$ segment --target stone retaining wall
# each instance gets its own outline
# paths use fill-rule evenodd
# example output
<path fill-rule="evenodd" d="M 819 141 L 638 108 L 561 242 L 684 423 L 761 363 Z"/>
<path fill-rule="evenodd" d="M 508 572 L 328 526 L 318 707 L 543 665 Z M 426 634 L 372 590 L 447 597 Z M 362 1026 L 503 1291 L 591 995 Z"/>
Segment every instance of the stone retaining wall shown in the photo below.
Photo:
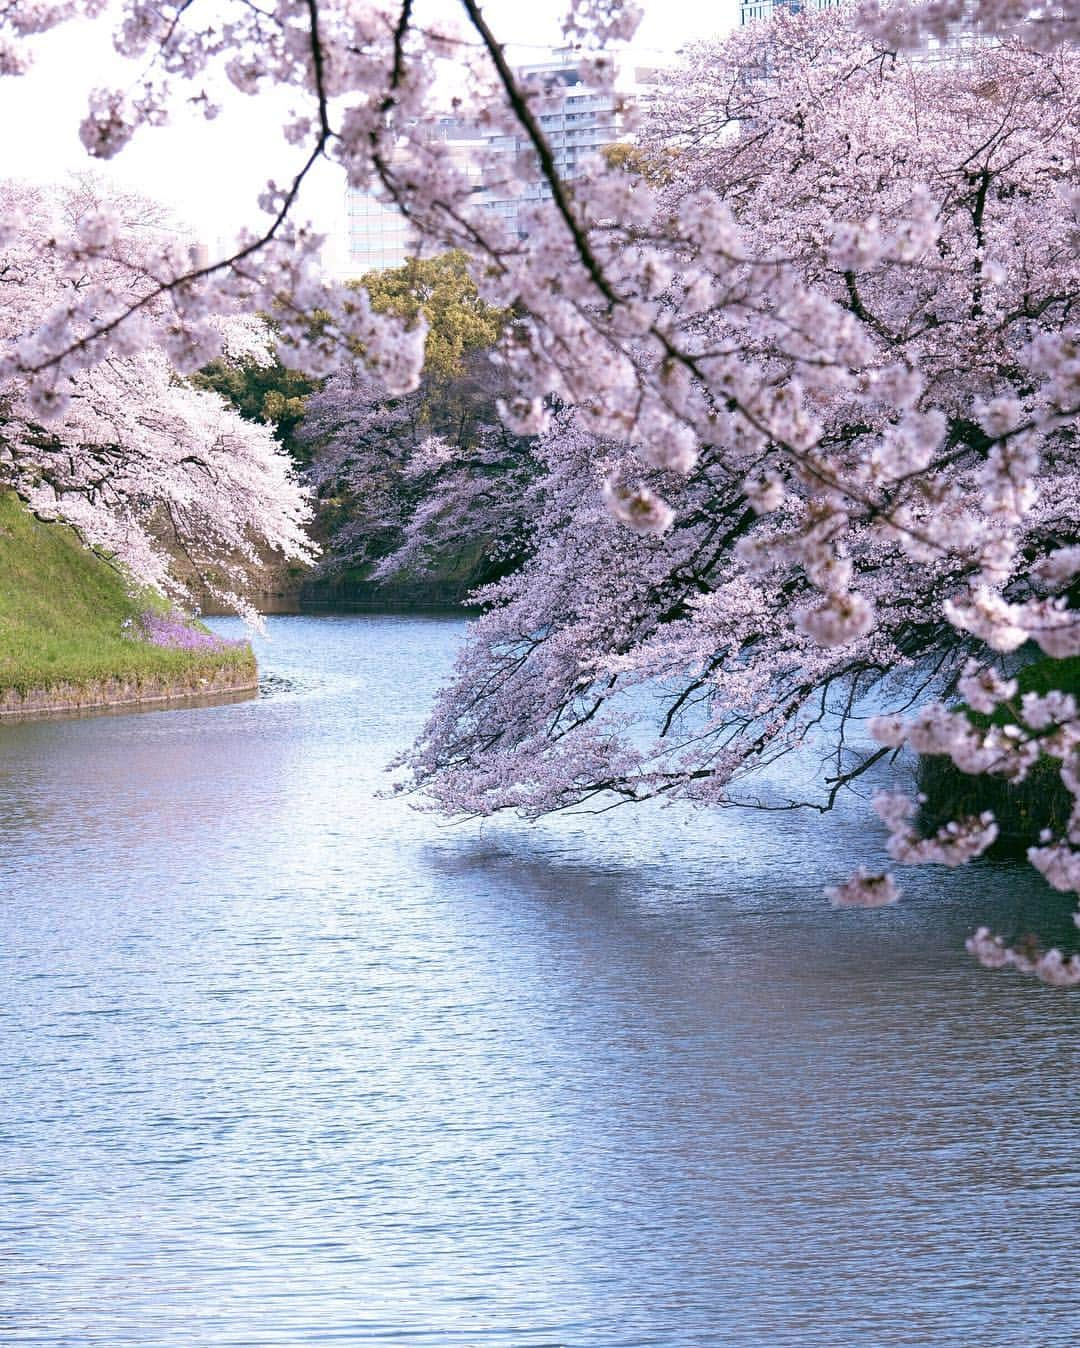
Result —
<path fill-rule="evenodd" d="M 258 688 L 258 674 L 253 667 L 224 666 L 211 675 L 194 673 L 175 677 L 147 676 L 141 679 L 119 679 L 93 680 L 82 683 L 65 682 L 21 692 L 11 689 L 0 691 L 0 719 L 21 719 L 70 714 L 77 715 L 109 710 L 147 706 L 183 705 L 212 699 L 254 696 Z"/>
<path fill-rule="evenodd" d="M 466 617 L 465 599 L 474 586 L 461 580 L 451 581 L 430 580 L 374 582 L 363 580 L 335 579 L 304 584 L 294 595 L 296 606 L 302 613 L 324 611 L 370 613 L 449 613 Z"/>

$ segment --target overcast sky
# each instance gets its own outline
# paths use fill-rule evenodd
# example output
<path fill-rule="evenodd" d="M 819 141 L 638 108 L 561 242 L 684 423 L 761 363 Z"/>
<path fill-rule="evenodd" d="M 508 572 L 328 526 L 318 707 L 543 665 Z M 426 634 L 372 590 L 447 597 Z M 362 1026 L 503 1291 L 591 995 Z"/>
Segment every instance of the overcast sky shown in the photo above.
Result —
<path fill-rule="evenodd" d="M 282 104 L 271 97 L 247 98 L 231 97 L 222 116 L 211 124 L 180 109 L 169 128 L 142 131 L 106 170 L 123 183 L 169 203 L 208 240 L 232 236 L 241 225 L 259 221 L 254 201 L 269 176 L 285 182 L 294 153 L 284 146 L 278 127 Z M 0 126 L 5 127 L 0 157 L 0 175 L 54 182 L 90 164 L 76 133 L 92 87 L 128 85 L 140 68 L 113 53 L 107 24 L 68 24 L 38 40 L 35 68 L 26 76 L 0 79 Z M 737 0 L 643 0 L 645 15 L 635 46 L 658 51 L 673 50 L 684 42 L 728 30 L 737 19 Z M 532 58 L 558 41 L 558 19 L 566 8 L 565 0 L 486 0 L 485 14 L 502 41 L 519 45 L 513 54 L 519 61 Z M 333 229 L 339 224 L 342 183 L 337 170 L 326 168 L 303 204 L 322 229 Z M 453 0 L 427 0 L 427 5 L 445 13 L 453 9 Z"/>

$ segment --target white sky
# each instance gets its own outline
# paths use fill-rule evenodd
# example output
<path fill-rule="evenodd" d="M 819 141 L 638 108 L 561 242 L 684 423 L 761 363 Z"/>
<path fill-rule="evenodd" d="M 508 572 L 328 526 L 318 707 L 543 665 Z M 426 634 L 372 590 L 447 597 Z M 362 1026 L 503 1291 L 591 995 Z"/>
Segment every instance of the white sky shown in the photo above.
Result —
<path fill-rule="evenodd" d="M 279 129 L 283 103 L 265 95 L 254 99 L 235 94 L 212 124 L 181 107 L 168 127 L 142 130 L 104 171 L 122 183 L 168 203 L 208 241 L 231 236 L 243 225 L 260 223 L 255 200 L 269 177 L 285 182 L 297 152 L 284 144 Z M 125 86 L 137 76 L 140 66 L 119 58 L 112 49 L 107 22 L 67 24 L 38 40 L 36 65 L 26 76 L 0 79 L 0 176 L 51 182 L 94 165 L 82 149 L 77 133 L 91 88 Z M 634 47 L 669 52 L 687 41 L 727 31 L 737 20 L 738 0 L 641 0 L 646 13 Z M 488 0 L 483 9 L 490 24 L 503 42 L 546 48 L 558 43 L 558 21 L 566 7 L 565 0 Z M 305 196 L 302 209 L 325 231 L 339 225 L 342 180 L 336 169 L 326 166 Z M 535 59 L 537 53 L 524 46 L 510 53 L 518 60 Z M 443 15 L 453 8 L 453 0 L 429 0 Z"/>

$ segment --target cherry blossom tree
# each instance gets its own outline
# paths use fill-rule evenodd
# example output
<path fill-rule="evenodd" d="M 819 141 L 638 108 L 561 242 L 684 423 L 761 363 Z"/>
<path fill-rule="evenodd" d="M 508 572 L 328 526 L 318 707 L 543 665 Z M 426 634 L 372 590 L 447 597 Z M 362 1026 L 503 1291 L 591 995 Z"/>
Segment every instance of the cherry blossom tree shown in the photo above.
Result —
<path fill-rule="evenodd" d="M 1042 352 L 1070 353 L 1077 278 L 1072 197 L 1077 70 L 1072 52 L 1041 53 L 1013 40 L 954 60 L 897 57 L 829 17 L 772 26 L 766 41 L 754 31 L 692 53 L 671 97 L 654 107 L 639 161 L 659 184 L 657 209 L 684 224 L 704 199 L 724 202 L 743 241 L 743 265 L 717 257 L 710 283 L 727 288 L 723 310 L 688 305 L 685 276 L 671 268 L 665 301 L 716 362 L 754 351 L 762 377 L 761 422 L 785 407 L 808 453 L 733 418 L 727 434 L 641 479 L 640 456 L 596 434 L 593 408 L 560 420 L 543 440 L 548 469 L 534 555 L 521 572 L 483 595 L 491 605 L 409 763 L 412 779 L 449 812 L 484 813 L 512 807 L 531 815 L 600 797 L 681 796 L 718 805 L 756 796 L 748 774 L 830 722 L 832 769 L 819 802 L 905 740 L 920 753 L 948 754 L 962 770 L 1019 779 L 1042 754 L 1069 759 L 1076 741 L 1071 697 L 1028 698 L 1008 729 L 977 729 L 965 715 L 931 701 L 910 726 L 893 713 L 872 720 L 881 749 L 853 764 L 836 729 L 870 684 L 896 707 L 957 691 L 982 712 L 1015 698 L 1016 684 L 970 662 L 983 644 L 1005 654 L 1031 639 L 1052 657 L 1076 653 L 1077 625 L 1065 599 L 1049 599 L 1075 576 L 1078 489 L 1074 390 L 1046 375 Z M 878 803 L 897 862 L 960 864 L 993 843 L 997 826 L 987 813 L 921 838 L 913 827 L 914 801 L 887 795 Z M 1058 983 L 1077 981 L 1080 961 L 1012 952 L 982 935 L 971 949 Z M 826 322 L 859 357 L 860 375 L 806 373 Z M 877 907 L 899 896 L 892 877 L 862 873 L 830 891 L 835 902 Z M 1073 853 L 1067 843 L 1033 850 L 1032 861 L 1057 884 Z M 746 295 L 767 262 L 777 265 L 770 314 Z M 642 738 L 639 689 L 650 689 L 655 739 Z M 820 326 L 805 322 L 812 285 Z M 746 79 L 767 60 L 770 79 Z"/>
<path fill-rule="evenodd" d="M 178 378 L 160 345 L 125 352 L 119 350 L 66 380 L 62 396 L 45 402 L 15 374 L 0 385 L 0 489 L 15 491 L 41 518 L 61 518 L 78 530 L 88 544 L 112 556 L 135 580 L 183 595 L 177 562 L 222 601 L 249 611 L 239 596 L 246 572 L 264 548 L 304 562 L 313 556 L 304 526 L 311 510 L 291 464 L 266 429 L 244 421 L 215 394 L 197 391 Z M 90 180 L 51 194 L 9 183 L 0 185 L 0 197 L 8 227 L 0 251 L 0 338 L 16 343 L 49 306 L 72 305 L 105 273 L 118 292 L 126 283 L 137 293 L 143 282 L 144 252 L 167 226 L 156 206 L 138 198 L 111 196 Z M 233 318 L 220 320 L 220 339 L 228 358 L 268 360 L 265 334 L 260 323 Z M 84 240 L 85 255 L 77 261 L 51 246 L 61 228 Z"/>
<path fill-rule="evenodd" d="M 107 159 L 184 97 L 213 116 L 221 78 L 247 94 L 282 85 L 296 101 L 284 134 L 305 155 L 300 169 L 261 198 L 268 222 L 217 264 L 201 267 L 167 246 L 143 267 L 138 291 L 112 272 L 55 304 L 0 350 L 0 380 L 19 380 L 39 418 L 64 415 L 73 382 L 114 352 L 159 346 L 181 370 L 205 363 L 221 345 L 220 314 L 252 306 L 281 316 L 280 357 L 316 377 L 331 371 L 343 346 L 356 348 L 393 398 L 418 383 L 425 331 L 376 312 L 364 294 L 333 288 L 315 267 L 316 241 L 291 219 L 307 173 L 323 157 L 341 163 L 351 185 L 380 192 L 436 245 L 466 250 L 485 301 L 520 314 L 502 342 L 503 422 L 517 435 L 545 433 L 554 407 L 571 408 L 544 440 L 552 455 L 534 561 L 493 598 L 501 601 L 413 761 L 419 779 L 452 808 L 541 810 L 602 788 L 710 793 L 797 727 L 812 693 L 850 672 L 970 646 L 982 662 L 963 674 L 962 697 L 1008 701 L 1009 678 L 992 661 L 1032 641 L 1053 658 L 1080 650 L 1080 629 L 1065 593 L 1080 564 L 1072 531 L 1075 420 L 1080 404 L 1080 359 L 1075 332 L 1077 193 L 1075 5 L 988 0 L 975 8 L 979 43 L 935 56 L 898 52 L 959 17 L 952 0 L 890 10 L 783 17 L 692 57 L 672 103 L 660 105 L 645 137 L 663 171 L 597 170 L 572 184 L 560 179 L 540 121 L 549 91 L 517 77 L 476 0 L 460 0 L 461 30 L 424 16 L 420 3 L 355 4 L 345 0 L 222 0 L 124 0 L 119 50 L 149 60 L 148 75 L 128 92 L 98 92 L 81 130 L 89 152 Z M 910 725 L 886 716 L 875 727 L 883 746 L 949 754 L 959 766 L 1021 774 L 1031 754 L 1059 754 L 1069 784 L 1079 729 L 1064 693 L 1020 716 L 1010 737 L 933 703 Z M 528 163 L 506 174 L 539 176 L 548 190 L 513 236 L 476 203 L 470 177 L 426 130 L 451 65 L 479 127 L 525 137 Z M 694 689 L 675 711 L 735 721 L 706 752 L 692 734 L 679 753 L 648 757 L 608 719 L 599 687 L 684 676 L 689 658 Z M 564 29 L 592 86 L 614 89 L 612 45 L 633 35 L 638 10 L 620 0 L 574 0 Z M 986 845 L 992 821 L 960 821 L 931 841 L 916 838 L 907 804 L 881 802 L 898 860 L 959 862 Z M 18 70 L 34 33 L 75 14 L 99 14 L 102 0 L 0 2 L 0 69 Z M 1048 982 L 1080 981 L 1080 960 L 1022 956 L 984 933 L 972 945 L 983 962 L 1024 964 Z M 554 716 L 522 721 L 487 720 L 485 670 Z M 1072 886 L 1080 824 L 1032 856 L 1051 882 Z M 835 888 L 837 902 L 889 902 L 896 885 L 865 874 Z M 96 243 L 74 233 L 54 241 L 62 267 L 79 266 Z M 548 536 L 582 548 L 575 573 L 560 565 Z M 765 691 L 768 680 L 793 682 L 794 700 Z M 316 340 L 306 341 L 312 310 L 327 313 Z M 671 577 L 694 584 L 693 602 L 671 591 Z M 900 609 L 917 631 L 909 648 Z"/>
<path fill-rule="evenodd" d="M 390 399 L 359 361 L 351 361 L 310 398 L 300 437 L 312 459 L 307 475 L 318 499 L 320 531 L 326 541 L 318 573 L 331 577 L 346 569 L 362 569 L 376 581 L 435 573 L 470 573 L 467 589 L 511 569 L 524 555 L 525 539 L 535 525 L 524 502 L 540 469 L 528 438 L 514 435 L 501 423 L 496 408 L 502 381 L 484 353 L 474 353 L 451 375 L 425 374 L 418 390 Z"/>
<path fill-rule="evenodd" d="M 322 577 L 360 569 L 377 581 L 394 577 L 413 579 L 422 573 L 450 576 L 462 592 L 498 575 L 520 554 L 521 493 L 538 469 L 523 438 L 512 434 L 500 420 L 497 407 L 508 383 L 490 359 L 491 350 L 510 316 L 481 303 L 461 252 L 421 259 L 411 258 L 401 267 L 365 275 L 359 281 L 379 311 L 392 311 L 413 322 L 422 315 L 427 323 L 424 373 L 417 389 L 390 397 L 356 354 L 351 356 L 310 401 L 299 441 L 319 503 L 318 531 L 326 545 L 319 569 Z"/>

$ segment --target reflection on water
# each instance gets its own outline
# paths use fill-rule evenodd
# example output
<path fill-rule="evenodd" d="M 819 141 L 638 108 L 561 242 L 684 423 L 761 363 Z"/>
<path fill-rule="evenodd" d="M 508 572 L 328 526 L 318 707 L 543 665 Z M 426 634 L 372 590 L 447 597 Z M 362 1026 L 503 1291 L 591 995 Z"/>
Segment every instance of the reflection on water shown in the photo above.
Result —
<path fill-rule="evenodd" d="M 833 820 L 656 809 L 525 824 L 449 826 L 378 796 L 384 764 L 407 740 L 452 656 L 462 625 L 437 618 L 275 618 L 260 653 L 269 695 L 229 707 L 0 728 L 0 1342 L 16 1344 L 189 1348 L 193 1345 L 663 1345 L 1055 1345 L 1073 1341 L 1077 1325 L 1077 999 L 971 966 L 961 944 L 976 919 L 1023 927 L 1046 893 L 1027 868 L 982 864 L 955 875 L 915 874 L 899 907 L 872 915 L 830 912 L 819 889 L 874 853 L 878 834 L 855 808 Z"/>

